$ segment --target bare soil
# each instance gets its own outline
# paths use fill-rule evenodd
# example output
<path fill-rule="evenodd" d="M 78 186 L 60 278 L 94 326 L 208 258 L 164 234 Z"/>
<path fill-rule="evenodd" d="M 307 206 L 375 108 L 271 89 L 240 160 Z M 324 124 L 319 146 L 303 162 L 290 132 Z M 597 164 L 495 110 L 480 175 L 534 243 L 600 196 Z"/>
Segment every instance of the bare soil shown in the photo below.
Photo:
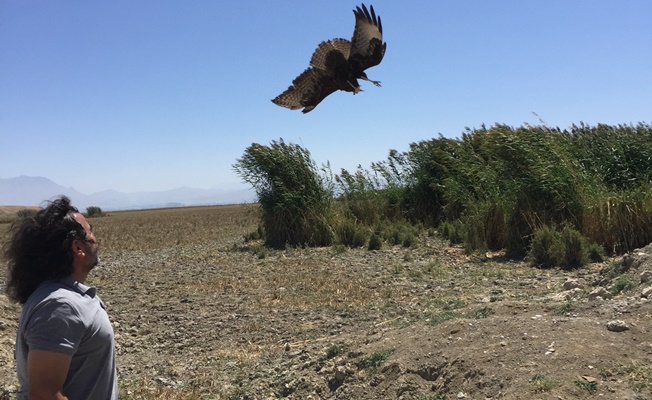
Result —
<path fill-rule="evenodd" d="M 242 233 L 253 230 L 253 223 L 216 238 L 196 235 L 195 242 L 148 250 L 108 251 L 90 279 L 107 305 L 116 334 L 121 398 L 178 399 L 577 399 L 597 397 L 607 399 L 652 399 L 652 305 L 646 297 L 652 273 L 652 247 L 603 263 L 571 271 L 539 269 L 502 258 L 500 254 L 465 255 L 462 249 L 451 247 L 435 237 L 422 237 L 414 248 L 388 247 L 378 251 L 339 248 L 267 250 L 258 243 L 244 243 Z M 20 308 L 0 294 L 0 398 L 9 398 L 17 388 L 13 357 L 14 340 Z M 100 239 L 106 219 L 97 223 Z M 602 287 L 601 297 L 591 293 Z"/>

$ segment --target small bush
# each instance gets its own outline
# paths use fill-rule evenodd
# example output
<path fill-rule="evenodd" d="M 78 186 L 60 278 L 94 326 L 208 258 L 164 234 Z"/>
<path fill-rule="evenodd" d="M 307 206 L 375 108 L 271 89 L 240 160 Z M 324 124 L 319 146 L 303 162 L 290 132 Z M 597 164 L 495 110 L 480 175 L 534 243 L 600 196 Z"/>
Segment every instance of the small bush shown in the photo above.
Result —
<path fill-rule="evenodd" d="M 572 302 L 568 302 L 558 307 L 554 310 L 555 314 L 560 315 L 564 315 L 569 313 L 576 309 Z"/>
<path fill-rule="evenodd" d="M 338 243 L 353 248 L 361 247 L 365 245 L 370 234 L 369 229 L 359 224 L 358 225 L 354 219 L 345 219 L 344 220 L 336 224 L 334 228 Z"/>
<path fill-rule="evenodd" d="M 496 311 L 489 307 L 485 306 L 486 307 L 481 307 L 481 308 L 474 311 L 470 316 L 474 319 L 484 319 L 495 313 L 495 312 Z"/>
<path fill-rule="evenodd" d="M 561 238 L 564 245 L 564 255 L 562 267 L 566 269 L 580 267 L 587 264 L 589 261 L 589 248 L 587 240 L 580 232 L 567 226 L 561 231 Z"/>
<path fill-rule="evenodd" d="M 596 243 L 593 243 L 589 244 L 588 252 L 588 256 L 590 261 L 595 263 L 604 261 L 606 252 L 602 246 Z"/>
<path fill-rule="evenodd" d="M 378 235 L 374 234 L 369 238 L 368 250 L 380 250 L 382 247 L 382 240 Z"/>
<path fill-rule="evenodd" d="M 331 359 L 342 353 L 342 346 L 335 344 L 330 346 L 325 350 L 325 351 L 327 359 Z"/>
<path fill-rule="evenodd" d="M 255 231 L 253 231 L 243 236 L 244 242 L 247 243 L 253 241 L 259 240 L 262 238 L 261 231 L 260 227 Z"/>
<path fill-rule="evenodd" d="M 625 291 L 633 289 L 635 285 L 631 278 L 626 275 L 620 275 L 616 280 L 610 289 L 610 293 L 613 295 L 617 295 Z"/>
<path fill-rule="evenodd" d="M 408 234 L 403 238 L 402 245 L 403 247 L 407 248 L 415 246 L 415 245 L 417 241 L 416 235 L 412 234 Z"/>
<path fill-rule="evenodd" d="M 597 382 L 595 381 L 577 380 L 574 383 L 579 389 L 588 391 L 591 395 L 597 391 Z"/>
<path fill-rule="evenodd" d="M 366 359 L 366 365 L 372 367 L 378 367 L 384 363 L 389 357 L 390 353 L 389 351 L 380 351 L 382 352 L 377 352 L 372 354 L 371 356 Z"/>
<path fill-rule="evenodd" d="M 433 313 L 427 316 L 428 324 L 433 326 L 438 325 L 446 321 L 459 318 L 460 316 L 459 314 L 453 311 L 443 311 L 438 313 Z"/>
<path fill-rule="evenodd" d="M 391 245 L 401 245 L 404 247 L 410 247 L 416 243 L 416 239 L 418 235 L 418 228 L 405 221 L 395 221 L 397 222 L 380 224 L 376 229 L 377 233 L 382 236 L 385 241 Z"/>
<path fill-rule="evenodd" d="M 563 259 L 563 254 L 564 250 L 560 233 L 551 227 L 545 226 L 535 230 L 530 249 L 526 258 L 534 265 L 543 268 L 552 268 L 561 264 Z"/>
<path fill-rule="evenodd" d="M 547 392 L 551 390 L 558 385 L 557 383 L 551 380 L 544 375 L 540 374 L 536 374 L 531 380 L 532 386 L 532 391 L 535 393 L 542 393 Z"/>
<path fill-rule="evenodd" d="M 99 217 L 101 217 L 105 215 L 100 207 L 94 206 L 88 206 L 86 210 L 86 216 L 90 218 Z"/>
<path fill-rule="evenodd" d="M 454 222 L 445 221 L 440 224 L 438 231 L 441 236 L 446 239 L 452 244 L 460 244 L 464 242 L 465 236 L 462 223 L 458 220 Z"/>
<path fill-rule="evenodd" d="M 548 226 L 544 226 L 535 230 L 527 258 L 531 263 L 542 268 L 547 268 L 560 267 L 564 269 L 570 269 L 580 267 L 586 264 L 590 261 L 589 250 L 592 249 L 593 257 L 598 257 L 599 253 L 599 249 L 595 246 L 591 247 L 588 243 L 587 239 L 578 231 L 573 228 L 566 226 L 560 231 Z"/>
<path fill-rule="evenodd" d="M 335 236 L 332 227 L 333 210 L 332 203 L 332 190 L 328 176 L 321 175 L 308 150 L 294 144 L 287 144 L 281 139 L 266 146 L 254 143 L 245 150 L 245 154 L 233 165 L 235 172 L 255 189 L 261 208 L 261 222 L 264 228 L 265 246 L 282 249 L 288 246 L 324 246 L 332 244 Z"/>

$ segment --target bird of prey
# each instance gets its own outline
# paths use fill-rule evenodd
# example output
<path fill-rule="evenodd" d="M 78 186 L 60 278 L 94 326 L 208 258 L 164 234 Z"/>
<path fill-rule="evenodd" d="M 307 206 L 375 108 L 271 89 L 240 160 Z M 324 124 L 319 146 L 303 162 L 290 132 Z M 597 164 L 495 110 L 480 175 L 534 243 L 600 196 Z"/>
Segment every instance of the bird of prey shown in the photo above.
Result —
<path fill-rule="evenodd" d="M 364 71 L 369 68 L 379 64 L 383 58 L 387 44 L 382 42 L 382 25 L 380 16 L 376 16 L 373 6 L 367 7 L 363 4 L 353 11 L 355 18 L 355 28 L 351 41 L 340 38 L 325 41 L 319 44 L 310 61 L 310 67 L 293 80 L 292 85 L 284 92 L 271 101 L 280 106 L 295 110 L 303 108 L 302 112 L 306 113 L 312 110 L 326 97 L 337 90 L 341 90 L 355 94 L 362 91 L 357 79 L 368 81 L 379 87 L 381 82 L 369 80 Z"/>

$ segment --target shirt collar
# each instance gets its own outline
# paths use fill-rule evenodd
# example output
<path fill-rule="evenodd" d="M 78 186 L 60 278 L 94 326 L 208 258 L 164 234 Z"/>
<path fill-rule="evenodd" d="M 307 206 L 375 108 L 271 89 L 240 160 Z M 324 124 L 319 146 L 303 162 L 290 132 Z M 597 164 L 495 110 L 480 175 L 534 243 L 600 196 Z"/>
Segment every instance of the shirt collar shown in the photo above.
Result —
<path fill-rule="evenodd" d="M 96 294 L 96 288 L 87 286 L 77 281 L 70 277 L 65 278 L 60 280 L 61 283 L 71 288 L 77 292 L 83 295 L 87 295 L 92 298 L 94 298 Z"/>

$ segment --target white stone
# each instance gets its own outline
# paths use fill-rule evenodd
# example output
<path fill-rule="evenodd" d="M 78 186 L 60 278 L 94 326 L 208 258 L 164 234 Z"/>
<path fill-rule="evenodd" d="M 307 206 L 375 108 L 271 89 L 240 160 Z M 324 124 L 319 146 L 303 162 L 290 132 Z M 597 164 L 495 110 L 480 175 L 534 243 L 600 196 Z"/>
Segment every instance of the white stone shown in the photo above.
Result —
<path fill-rule="evenodd" d="M 596 300 L 599 298 L 605 299 L 609 299 L 613 297 L 612 296 L 610 292 L 605 289 L 605 288 L 601 287 L 592 291 L 588 296 L 589 300 Z"/>
<path fill-rule="evenodd" d="M 649 299 L 651 296 L 652 298 L 652 286 L 651 286 L 643 289 L 641 293 L 642 297 Z"/>

